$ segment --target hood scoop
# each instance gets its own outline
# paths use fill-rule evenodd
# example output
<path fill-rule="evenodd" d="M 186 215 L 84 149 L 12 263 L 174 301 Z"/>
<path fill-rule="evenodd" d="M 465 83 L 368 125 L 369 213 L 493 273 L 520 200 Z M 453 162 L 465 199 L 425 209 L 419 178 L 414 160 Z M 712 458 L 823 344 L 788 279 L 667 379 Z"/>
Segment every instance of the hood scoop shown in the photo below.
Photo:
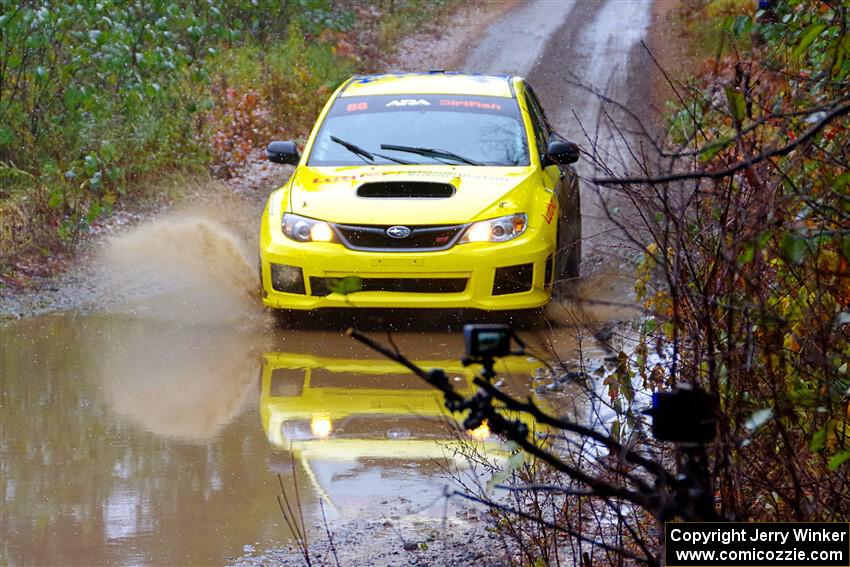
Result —
<path fill-rule="evenodd" d="M 379 198 L 443 199 L 453 196 L 456 188 L 451 184 L 437 182 L 415 181 L 387 181 L 385 182 L 370 182 L 360 185 L 357 190 L 357 196 L 365 198 Z"/>

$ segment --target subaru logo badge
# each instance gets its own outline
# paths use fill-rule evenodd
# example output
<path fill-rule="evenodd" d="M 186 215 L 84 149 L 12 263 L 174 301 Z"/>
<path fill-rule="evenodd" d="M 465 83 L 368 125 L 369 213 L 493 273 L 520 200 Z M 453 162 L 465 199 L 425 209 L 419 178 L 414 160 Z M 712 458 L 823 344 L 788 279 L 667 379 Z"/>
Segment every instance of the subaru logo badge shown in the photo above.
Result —
<path fill-rule="evenodd" d="M 392 238 L 398 239 L 402 239 L 407 237 L 412 233 L 411 229 L 405 226 L 393 226 L 386 229 L 386 234 Z"/>

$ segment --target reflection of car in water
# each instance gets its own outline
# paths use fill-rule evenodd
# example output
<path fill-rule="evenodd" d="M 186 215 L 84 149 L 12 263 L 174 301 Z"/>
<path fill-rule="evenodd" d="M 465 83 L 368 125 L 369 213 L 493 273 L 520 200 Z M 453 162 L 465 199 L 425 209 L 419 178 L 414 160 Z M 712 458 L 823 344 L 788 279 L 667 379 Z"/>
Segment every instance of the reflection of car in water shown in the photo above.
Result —
<path fill-rule="evenodd" d="M 420 474 L 437 473 L 436 461 L 450 459 L 459 468 L 466 467 L 466 460 L 450 450 L 454 427 L 439 392 L 395 362 L 381 359 L 348 359 L 284 353 L 264 353 L 263 360 L 260 412 L 264 429 L 270 442 L 284 450 L 291 450 L 319 492 L 329 497 L 336 480 L 345 479 L 345 501 L 361 498 L 370 493 L 385 495 L 393 490 L 392 485 L 413 487 L 399 480 L 398 469 Z M 463 367 L 458 361 L 416 361 L 423 368 L 443 368 L 462 392 L 475 388 L 471 381 L 478 367 Z M 524 358 L 498 364 L 499 375 L 522 379 L 521 387 L 527 391 L 529 378 L 539 365 Z M 505 456 L 503 444 L 484 426 L 465 435 L 490 457 Z M 371 482 L 361 479 L 370 475 L 376 475 Z"/>

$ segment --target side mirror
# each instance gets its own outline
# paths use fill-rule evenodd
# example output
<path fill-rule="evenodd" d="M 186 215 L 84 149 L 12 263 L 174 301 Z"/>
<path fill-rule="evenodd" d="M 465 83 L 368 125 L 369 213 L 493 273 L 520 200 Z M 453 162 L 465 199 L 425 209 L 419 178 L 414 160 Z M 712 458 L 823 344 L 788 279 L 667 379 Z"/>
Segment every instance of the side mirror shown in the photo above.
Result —
<path fill-rule="evenodd" d="M 266 150 L 267 156 L 270 161 L 275 163 L 297 165 L 301 157 L 295 142 L 291 141 L 273 141 L 268 146 Z"/>
<path fill-rule="evenodd" d="M 545 156 L 550 163 L 562 165 L 575 163 L 579 158 L 579 150 L 577 145 L 573 143 L 560 140 L 553 140 L 548 145 Z"/>

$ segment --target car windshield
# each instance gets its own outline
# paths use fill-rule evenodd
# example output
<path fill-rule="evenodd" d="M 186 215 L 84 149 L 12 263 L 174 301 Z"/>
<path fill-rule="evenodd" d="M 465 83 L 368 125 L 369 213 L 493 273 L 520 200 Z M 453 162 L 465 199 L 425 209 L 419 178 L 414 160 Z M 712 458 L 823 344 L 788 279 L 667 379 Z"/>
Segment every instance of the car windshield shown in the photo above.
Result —
<path fill-rule="evenodd" d="M 507 166 L 529 165 L 528 146 L 516 99 L 501 97 L 405 94 L 384 96 L 339 97 L 333 104 L 319 130 L 308 160 L 309 166 L 335 166 L 396 163 Z"/>

